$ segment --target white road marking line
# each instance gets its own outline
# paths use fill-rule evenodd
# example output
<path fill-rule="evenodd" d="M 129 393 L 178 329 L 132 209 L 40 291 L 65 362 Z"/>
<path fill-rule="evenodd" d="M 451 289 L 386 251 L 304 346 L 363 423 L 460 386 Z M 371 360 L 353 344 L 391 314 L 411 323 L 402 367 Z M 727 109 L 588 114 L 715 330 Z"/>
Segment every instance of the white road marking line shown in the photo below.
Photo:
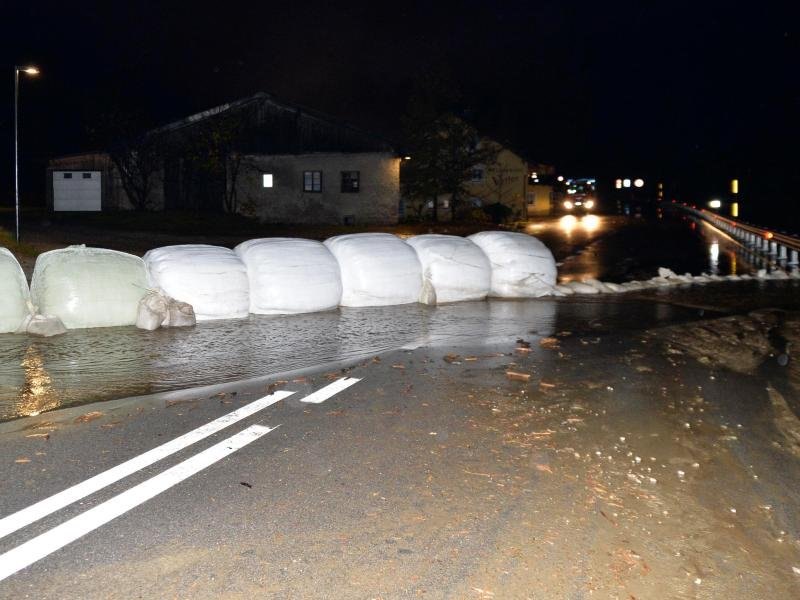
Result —
<path fill-rule="evenodd" d="M 0 581 L 67 545 L 190 477 L 275 429 L 259 425 L 252 425 L 246 429 L 205 450 L 95 507 L 16 547 L 0 556 Z"/>
<path fill-rule="evenodd" d="M 344 379 L 339 379 L 309 395 L 301 399 L 301 402 L 318 404 L 323 402 L 338 393 L 357 383 L 361 379 L 355 378 L 342 378 Z"/>
<path fill-rule="evenodd" d="M 0 519 L 0 538 L 20 529 L 70 504 L 94 493 L 205 438 L 210 436 L 231 425 L 246 418 L 294 393 L 290 391 L 277 391 L 272 394 L 250 403 L 200 427 L 75 485 L 8 516 Z"/>

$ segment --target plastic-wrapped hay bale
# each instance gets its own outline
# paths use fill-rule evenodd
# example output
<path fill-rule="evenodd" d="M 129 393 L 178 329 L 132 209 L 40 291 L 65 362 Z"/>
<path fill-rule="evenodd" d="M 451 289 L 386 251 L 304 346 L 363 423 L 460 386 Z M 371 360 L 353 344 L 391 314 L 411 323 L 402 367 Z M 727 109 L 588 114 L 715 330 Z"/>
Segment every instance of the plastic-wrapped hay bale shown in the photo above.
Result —
<path fill-rule="evenodd" d="M 160 288 L 167 296 L 192 305 L 197 321 L 217 319 L 242 318 L 248 316 L 249 304 L 249 287 L 245 265 L 232 249 L 208 245 L 177 245 L 158 248 L 148 251 L 143 258 L 147 267 L 151 287 Z"/>
<path fill-rule="evenodd" d="M 418 301 L 422 287 L 421 268 L 414 249 L 394 235 L 382 233 L 366 233 L 337 236 L 330 238 L 324 242 L 338 262 L 341 274 L 342 290 L 341 305 L 351 307 L 383 306 L 413 303 Z"/>
<path fill-rule="evenodd" d="M 141 258 L 130 254 L 101 248 L 87 248 L 82 245 L 47 252 L 37 257 L 31 285 L 32 300 L 41 314 L 59 317 L 67 329 L 131 325 L 136 322 L 139 301 L 145 295 L 148 286 L 145 267 Z"/>
<path fill-rule="evenodd" d="M 430 304 L 484 299 L 489 293 L 491 281 L 491 265 L 483 251 L 470 240 L 456 236 L 432 234 L 415 236 L 405 241 L 413 247 L 421 264 L 423 280 L 422 301 Z"/>
<path fill-rule="evenodd" d="M 246 241 L 236 247 L 235 252 L 246 265 L 250 288 L 250 312 L 257 314 L 290 314 L 314 312 L 334 309 L 339 305 L 342 294 L 342 285 L 338 263 L 326 246 L 317 241 L 293 238 L 264 238 Z"/>
<path fill-rule="evenodd" d="M 487 231 L 474 234 L 468 238 L 481 248 L 489 259 L 492 269 L 491 288 L 490 295 L 495 297 L 524 298 L 545 296 L 551 294 L 556 284 L 557 271 L 555 261 L 550 251 L 541 241 L 527 234 L 510 232 Z"/>
<path fill-rule="evenodd" d="M 30 314 L 28 306 L 30 295 L 26 277 L 19 263 L 15 257 L 8 249 L 0 247 L 0 333 L 16 332 Z"/>

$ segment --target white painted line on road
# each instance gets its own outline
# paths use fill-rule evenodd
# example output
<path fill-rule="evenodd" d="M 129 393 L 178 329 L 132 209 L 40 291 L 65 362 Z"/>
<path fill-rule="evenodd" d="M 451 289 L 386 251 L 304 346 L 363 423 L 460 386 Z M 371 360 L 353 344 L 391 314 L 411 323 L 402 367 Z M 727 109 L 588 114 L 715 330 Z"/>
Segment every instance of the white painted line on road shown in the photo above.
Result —
<path fill-rule="evenodd" d="M 0 539 L 54 512 L 102 489 L 199 441 L 212 435 L 227 427 L 260 411 L 293 394 L 291 391 L 278 391 L 246 405 L 164 444 L 131 459 L 19 511 L 0 519 Z"/>
<path fill-rule="evenodd" d="M 315 392 L 301 399 L 301 402 L 318 404 L 323 402 L 338 393 L 346 389 L 360 381 L 358 378 L 343 378 L 337 380 Z"/>
<path fill-rule="evenodd" d="M 206 468 L 275 429 L 259 425 L 252 425 L 246 429 L 207 449 L 140 484 L 40 535 L 20 545 L 0 556 L 0 582 L 8 577 L 76 540 Z"/>

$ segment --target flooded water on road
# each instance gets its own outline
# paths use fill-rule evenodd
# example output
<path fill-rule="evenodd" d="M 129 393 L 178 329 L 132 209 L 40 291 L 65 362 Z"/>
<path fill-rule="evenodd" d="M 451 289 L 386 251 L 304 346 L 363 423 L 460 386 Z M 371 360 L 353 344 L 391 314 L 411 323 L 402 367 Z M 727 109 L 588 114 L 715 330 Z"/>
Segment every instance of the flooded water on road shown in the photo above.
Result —
<path fill-rule="evenodd" d="M 188 329 L 165 329 L 149 332 L 130 327 L 73 330 L 55 338 L 36 338 L 19 335 L 0 335 L 0 421 L 35 414 L 69 405 L 221 383 L 269 375 L 333 361 L 355 359 L 406 346 L 435 345 L 475 345 L 483 343 L 511 343 L 518 337 L 546 336 L 561 330 L 591 330 L 590 324 L 600 321 L 610 328 L 622 328 L 697 317 L 695 311 L 663 304 L 627 301 L 622 298 L 602 301 L 587 299 L 470 302 L 434 307 L 417 304 L 376 308 L 348 309 L 298 316 L 251 316 L 246 319 L 205 322 Z"/>

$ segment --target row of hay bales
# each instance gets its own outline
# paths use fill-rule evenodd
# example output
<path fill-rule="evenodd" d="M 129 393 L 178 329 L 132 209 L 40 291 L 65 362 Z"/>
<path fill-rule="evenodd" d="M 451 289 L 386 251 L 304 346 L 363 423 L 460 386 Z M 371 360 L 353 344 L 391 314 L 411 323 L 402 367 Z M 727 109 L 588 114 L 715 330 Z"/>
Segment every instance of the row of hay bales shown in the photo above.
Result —
<path fill-rule="evenodd" d="M 444 235 L 421 235 L 404 240 L 392 234 L 374 233 L 341 235 L 322 242 L 292 238 L 264 238 L 244 242 L 234 249 L 205 245 L 168 246 L 149 251 L 141 258 L 112 250 L 75 246 L 44 253 L 37 258 L 29 292 L 25 276 L 11 253 L 4 249 L 0 256 L 0 332 L 17 331 L 31 312 L 57 316 L 68 329 L 135 324 L 140 302 L 151 289 L 192 306 L 197 320 L 240 318 L 252 314 L 291 314 L 330 310 L 338 306 L 357 307 L 396 305 L 417 302 L 432 304 L 482 299 L 487 297 L 528 298 L 552 294 L 556 283 L 556 267 L 552 254 L 539 240 L 526 234 L 507 232 L 481 232 L 466 238 Z"/>

